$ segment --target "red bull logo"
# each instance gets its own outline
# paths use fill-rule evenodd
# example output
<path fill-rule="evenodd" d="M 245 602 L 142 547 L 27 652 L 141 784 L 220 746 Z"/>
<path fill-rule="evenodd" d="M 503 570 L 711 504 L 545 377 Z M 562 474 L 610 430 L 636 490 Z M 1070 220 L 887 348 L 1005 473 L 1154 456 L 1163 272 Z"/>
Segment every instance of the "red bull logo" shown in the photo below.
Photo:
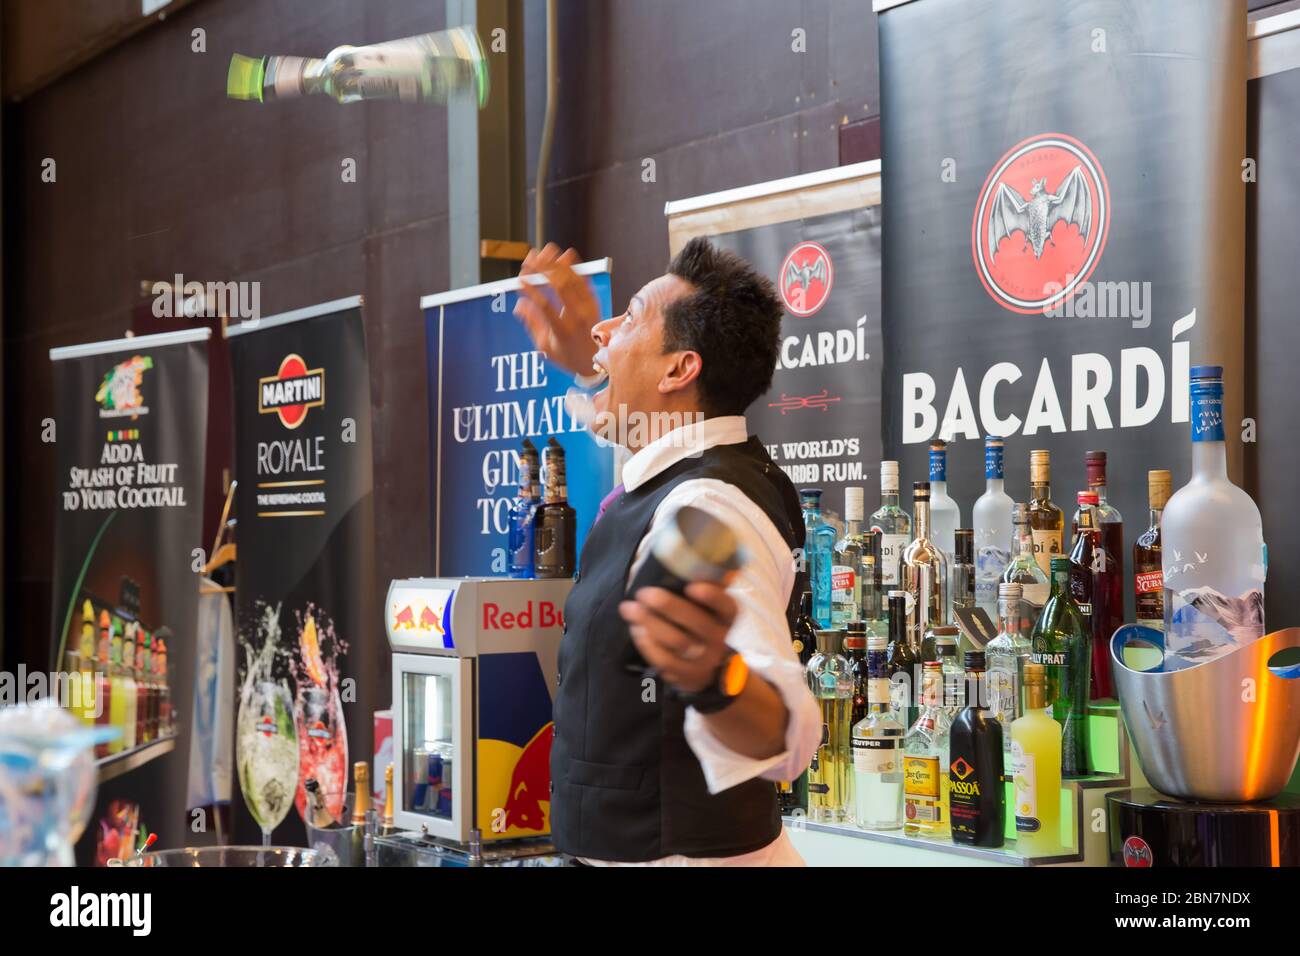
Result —
<path fill-rule="evenodd" d="M 550 801 L 550 757 L 554 731 L 553 723 L 548 722 L 528 743 L 520 753 L 511 776 L 503 823 L 505 827 L 544 832 L 548 825 L 547 817 Z"/>
<path fill-rule="evenodd" d="M 550 601 L 528 601 L 524 609 L 517 611 L 504 611 L 496 604 L 486 601 L 482 606 L 483 617 L 481 626 L 486 630 L 498 629 L 503 630 L 563 627 L 564 623 L 562 609 Z"/>

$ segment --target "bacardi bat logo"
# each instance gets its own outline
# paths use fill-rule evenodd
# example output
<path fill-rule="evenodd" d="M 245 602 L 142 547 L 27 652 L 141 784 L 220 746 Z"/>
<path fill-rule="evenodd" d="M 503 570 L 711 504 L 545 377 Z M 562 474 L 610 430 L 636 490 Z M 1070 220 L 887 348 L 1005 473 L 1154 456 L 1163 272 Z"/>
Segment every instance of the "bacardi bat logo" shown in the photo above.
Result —
<path fill-rule="evenodd" d="M 787 256 L 782 265 L 779 276 L 779 287 L 784 304 L 788 311 L 799 317 L 811 316 L 821 309 L 828 299 L 833 283 L 834 271 L 832 261 L 826 249 L 816 242 L 806 241 L 797 245 Z"/>
<path fill-rule="evenodd" d="M 981 192 L 972 227 L 972 248 L 977 271 L 987 292 L 1004 307 L 1023 314 L 1037 314 L 1058 306 L 1092 273 L 1102 254 L 1109 226 L 1109 196 L 1106 178 L 1094 154 L 1078 140 L 1064 134 L 1052 133 L 1027 138 L 1005 154 L 989 175 Z"/>
<path fill-rule="evenodd" d="M 259 378 L 259 414 L 277 414 L 285 428 L 294 429 L 301 425 L 309 409 L 324 406 L 324 369 L 309 369 L 301 356 L 292 353 L 283 358 L 276 375 Z"/>

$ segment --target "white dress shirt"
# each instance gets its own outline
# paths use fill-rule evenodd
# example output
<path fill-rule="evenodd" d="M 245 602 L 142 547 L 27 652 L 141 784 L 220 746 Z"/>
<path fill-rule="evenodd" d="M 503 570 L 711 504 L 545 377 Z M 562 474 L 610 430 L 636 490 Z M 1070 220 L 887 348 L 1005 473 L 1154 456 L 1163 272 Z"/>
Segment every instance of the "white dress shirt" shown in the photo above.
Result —
<path fill-rule="evenodd" d="M 807 768 L 822 736 L 821 712 L 806 682 L 804 670 L 794 650 L 786 613 L 795 578 L 793 550 L 763 510 L 734 485 L 715 479 L 690 479 L 677 484 L 657 507 L 648 533 L 638 546 L 628 581 L 646 557 L 653 534 L 684 504 L 704 509 L 730 526 L 749 557 L 728 590 L 739 610 L 726 642 L 745 659 L 752 676 L 766 679 L 780 695 L 788 711 L 784 751 L 770 758 L 757 759 L 732 751 L 711 732 L 705 718 L 691 707 L 685 713 L 684 736 L 701 765 L 709 793 L 716 793 L 757 777 L 771 781 L 794 780 Z M 630 493 L 681 460 L 719 445 L 744 443 L 749 437 L 744 416 L 725 416 L 677 428 L 636 452 L 623 467 L 623 485 Z M 802 860 L 783 830 L 776 840 L 758 851 L 733 857 L 708 859 L 673 856 L 637 865 L 708 866 L 802 865 Z M 601 861 L 584 860 L 591 865 L 605 865 Z"/>

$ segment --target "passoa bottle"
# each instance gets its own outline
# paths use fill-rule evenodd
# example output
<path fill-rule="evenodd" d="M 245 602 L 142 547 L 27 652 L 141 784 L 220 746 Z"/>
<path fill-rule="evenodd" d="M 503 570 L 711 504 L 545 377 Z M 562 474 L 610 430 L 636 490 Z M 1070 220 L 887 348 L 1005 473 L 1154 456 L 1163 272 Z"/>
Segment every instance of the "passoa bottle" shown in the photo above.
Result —
<path fill-rule="evenodd" d="M 880 551 L 879 558 L 882 585 L 886 591 L 901 585 L 900 564 L 904 550 L 911 540 L 911 518 L 899 505 L 899 465 L 897 461 L 881 461 L 881 507 L 871 515 L 871 531 L 880 537 Z"/>
<path fill-rule="evenodd" d="M 1004 490 L 1004 441 L 1000 438 L 988 435 L 985 439 L 985 462 L 986 490 L 975 502 L 973 512 L 975 559 L 975 588 L 977 605 L 985 610 L 992 621 L 997 619 L 997 587 L 1010 560 L 1014 532 L 1012 519 L 1014 502 Z"/>
<path fill-rule="evenodd" d="M 1042 855 L 1057 849 L 1059 845 L 1062 739 L 1061 725 L 1048 712 L 1046 674 L 1043 665 L 1031 662 L 1025 665 L 1023 676 L 1024 692 L 1024 713 L 1011 726 L 1011 767 L 1018 852 L 1028 856 Z"/>
<path fill-rule="evenodd" d="M 1134 599 L 1137 624 L 1164 631 L 1164 582 L 1162 566 L 1162 548 L 1161 525 L 1163 511 L 1171 493 L 1171 473 L 1166 470 L 1153 470 L 1148 473 L 1149 516 L 1147 529 L 1135 540 L 1133 547 L 1133 579 Z"/>
<path fill-rule="evenodd" d="M 1070 559 L 1058 556 L 1051 561 L 1052 591 L 1032 635 L 1031 661 L 1045 667 L 1047 699 L 1052 716 L 1062 726 L 1062 774 L 1068 778 L 1084 777 L 1089 773 L 1087 727 L 1091 664 L 1091 637 L 1089 629 L 1070 593 Z"/>
<path fill-rule="evenodd" d="M 1192 478 L 1168 500 L 1161 520 L 1162 566 L 1166 591 L 1164 670 L 1175 670 L 1211 661 L 1264 635 L 1264 587 L 1267 565 L 1260 513 L 1252 498 L 1228 479 L 1224 428 L 1222 368 L 1215 366 L 1199 366 L 1191 369 Z"/>
<path fill-rule="evenodd" d="M 965 652 L 964 664 L 967 676 L 967 704 L 953 721 L 949 742 L 949 796 L 953 842 L 969 845 L 995 848 L 1003 845 L 1006 825 L 1005 813 L 1003 731 L 1001 723 L 987 707 L 988 695 L 985 680 L 985 652 L 976 650 Z"/>

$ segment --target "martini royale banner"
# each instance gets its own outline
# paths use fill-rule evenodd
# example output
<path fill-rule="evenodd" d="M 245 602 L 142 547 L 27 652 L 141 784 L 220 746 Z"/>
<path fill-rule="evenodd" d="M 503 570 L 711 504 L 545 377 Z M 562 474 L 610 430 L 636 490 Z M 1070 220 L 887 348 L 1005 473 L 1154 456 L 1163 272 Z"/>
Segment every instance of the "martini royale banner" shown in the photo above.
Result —
<path fill-rule="evenodd" d="M 359 296 L 231 327 L 237 490 L 236 616 L 239 696 L 236 720 L 236 770 L 244 804 L 252 818 L 238 817 L 235 836 L 248 840 L 288 822 L 283 839 L 301 843 L 306 779 L 315 778 L 331 813 L 341 817 L 350 775 L 350 755 L 371 755 L 372 692 L 386 647 L 372 598 L 374 563 L 373 488 L 369 369 Z"/>
<path fill-rule="evenodd" d="M 1086 483 L 1084 455 L 1090 448 L 1109 452 L 1109 500 L 1127 518 L 1129 540 L 1146 526 L 1148 469 L 1170 469 L 1176 489 L 1190 476 L 1189 366 L 1223 365 L 1228 422 L 1241 421 L 1244 274 L 1245 0 L 1072 0 L 910 0 L 879 13 L 885 200 L 883 204 L 884 440 L 886 457 L 901 459 L 904 486 L 926 477 L 928 442 L 947 438 L 949 493 L 962 505 L 964 525 L 984 485 L 984 435 L 1005 436 L 1007 492 L 1026 501 L 1030 449 L 1051 451 L 1053 498 L 1068 516 Z M 1240 463 L 1240 444 L 1230 440 L 1230 462 Z"/>
<path fill-rule="evenodd" d="M 200 546 L 208 390 L 207 329 L 123 339 L 51 350 L 56 408 L 57 486 L 53 583 L 52 669 L 76 673 L 101 659 L 106 670 L 132 656 L 132 665 L 156 673 L 165 653 L 172 714 L 179 739 L 171 751 L 100 787 L 100 810 L 117 797 L 128 796 L 140 804 L 143 824 L 158 833 L 163 846 L 182 846 L 188 832 L 185 802 L 199 579 L 194 554 Z M 150 708 L 117 743 L 106 746 L 111 754 L 160 736 Z M 125 729 L 128 704 L 120 680 L 113 680 L 101 702 L 112 725 Z M 98 827 L 91 826 L 86 835 L 92 849 Z"/>

